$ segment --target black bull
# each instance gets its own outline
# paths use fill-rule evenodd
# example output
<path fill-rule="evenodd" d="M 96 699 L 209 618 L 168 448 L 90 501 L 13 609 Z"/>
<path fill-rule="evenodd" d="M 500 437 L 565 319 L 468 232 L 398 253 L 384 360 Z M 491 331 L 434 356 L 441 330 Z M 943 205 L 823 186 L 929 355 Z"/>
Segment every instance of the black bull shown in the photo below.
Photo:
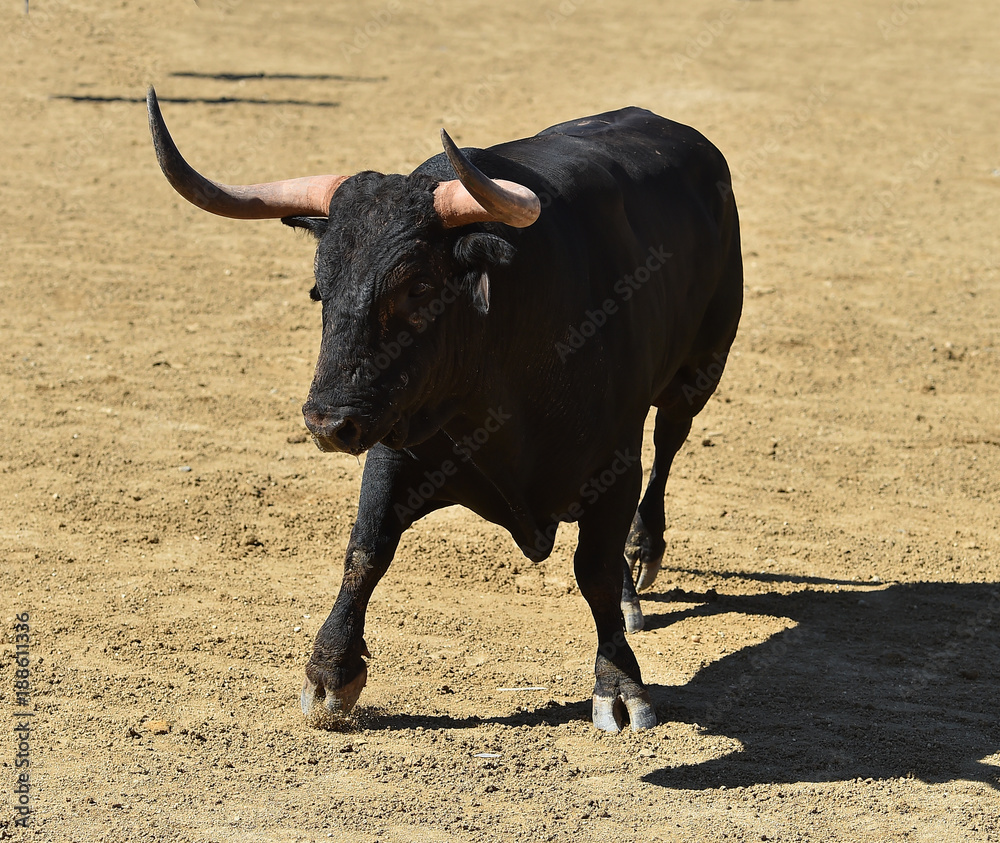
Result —
<path fill-rule="evenodd" d="M 367 450 L 357 518 L 348 544 L 342 585 L 307 665 L 301 704 L 310 724 L 331 726 L 353 707 L 366 681 L 368 650 L 363 637 L 366 607 L 409 524 L 439 508 L 459 503 L 508 530 L 526 557 L 539 561 L 550 555 L 559 522 L 579 522 L 574 574 L 596 622 L 598 640 L 592 717 L 597 728 L 617 732 L 627 719 L 636 730 L 657 721 L 625 632 L 642 628 L 637 591 L 652 584 L 664 552 L 664 489 L 671 462 L 721 377 L 742 307 L 742 268 L 737 215 L 728 168 L 720 152 L 695 130 L 634 107 L 561 124 L 530 138 L 481 150 L 449 151 L 425 162 L 409 176 L 362 173 L 351 178 L 325 177 L 319 211 L 295 212 L 300 206 L 279 203 L 259 214 L 213 205 L 215 191 L 245 201 L 241 190 L 203 181 L 191 187 L 150 93 L 151 123 L 161 165 L 174 186 L 201 207 L 231 216 L 282 216 L 287 224 L 310 229 L 318 240 L 313 298 L 322 302 L 323 336 L 315 377 L 302 413 L 319 447 L 357 454 Z M 536 205 L 504 216 L 470 181 L 478 178 L 488 185 L 512 185 Z M 641 501 L 643 423 L 651 405 L 656 407 L 653 472 Z M 454 186 L 465 209 L 454 213 L 440 195 Z"/>

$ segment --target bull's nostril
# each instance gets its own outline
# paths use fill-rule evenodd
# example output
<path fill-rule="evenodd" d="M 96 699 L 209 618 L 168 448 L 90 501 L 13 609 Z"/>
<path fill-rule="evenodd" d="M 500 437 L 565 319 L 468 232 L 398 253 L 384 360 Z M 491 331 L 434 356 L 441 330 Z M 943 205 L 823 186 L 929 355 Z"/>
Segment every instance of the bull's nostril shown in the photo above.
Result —
<path fill-rule="evenodd" d="M 343 411 L 322 409 L 306 403 L 302 411 L 306 426 L 322 450 L 334 449 L 355 453 L 360 451 L 363 432 L 361 426 L 353 417 L 342 415 Z"/>
<path fill-rule="evenodd" d="M 336 439 L 349 450 L 356 448 L 360 438 L 360 429 L 356 423 L 350 418 L 346 418 L 339 423 L 333 433 Z"/>

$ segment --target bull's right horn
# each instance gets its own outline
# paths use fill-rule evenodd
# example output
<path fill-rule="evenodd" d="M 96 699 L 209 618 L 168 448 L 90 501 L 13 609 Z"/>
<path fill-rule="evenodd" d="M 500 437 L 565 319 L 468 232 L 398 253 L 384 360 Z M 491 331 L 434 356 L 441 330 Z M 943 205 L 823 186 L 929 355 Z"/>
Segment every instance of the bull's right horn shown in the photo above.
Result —
<path fill-rule="evenodd" d="M 441 138 L 445 152 L 459 179 L 440 183 L 435 193 L 435 206 L 446 228 L 455 227 L 473 222 L 496 221 L 520 228 L 530 226 L 538 219 L 541 209 L 540 201 L 537 195 L 527 187 L 510 181 L 491 179 L 481 172 L 454 143 L 442 127 Z"/>
<path fill-rule="evenodd" d="M 297 178 L 262 184 L 232 186 L 215 182 L 199 174 L 181 156 L 168 131 L 162 116 L 154 89 L 150 87 L 147 94 L 147 106 L 150 129 L 159 165 L 167 180 L 180 195 L 193 204 L 214 214 L 237 219 L 267 219 L 291 216 L 327 216 L 334 192 L 346 180 L 345 176 L 327 175 Z"/>

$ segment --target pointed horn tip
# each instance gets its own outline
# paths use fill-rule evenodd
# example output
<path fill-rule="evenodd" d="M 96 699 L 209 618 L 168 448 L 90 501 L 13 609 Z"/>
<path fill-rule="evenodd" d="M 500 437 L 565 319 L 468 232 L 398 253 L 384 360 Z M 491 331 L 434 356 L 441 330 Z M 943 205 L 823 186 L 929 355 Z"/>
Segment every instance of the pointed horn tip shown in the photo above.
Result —
<path fill-rule="evenodd" d="M 457 146 L 449 134 L 443 126 L 440 130 L 440 140 L 443 148 L 449 160 L 454 161 L 454 156 L 460 156 L 461 154 Z"/>
<path fill-rule="evenodd" d="M 154 138 L 154 144 L 157 138 L 165 133 L 169 136 L 163 119 L 158 100 L 154 87 L 151 84 L 147 89 L 146 99 L 147 115 L 150 131 Z"/>
<path fill-rule="evenodd" d="M 493 218 L 515 227 L 521 228 L 529 226 L 537 220 L 541 212 L 541 204 L 537 195 L 529 188 L 514 182 L 490 179 L 479 171 L 456 145 L 443 126 L 440 131 L 441 142 L 447 157 L 464 187 L 483 208 L 488 208 L 496 214 Z M 488 185 L 500 193 L 499 199 L 506 207 L 503 211 L 499 210 L 494 202 L 491 203 L 489 194 L 493 192 Z M 479 190 L 474 186 L 479 181 Z"/>

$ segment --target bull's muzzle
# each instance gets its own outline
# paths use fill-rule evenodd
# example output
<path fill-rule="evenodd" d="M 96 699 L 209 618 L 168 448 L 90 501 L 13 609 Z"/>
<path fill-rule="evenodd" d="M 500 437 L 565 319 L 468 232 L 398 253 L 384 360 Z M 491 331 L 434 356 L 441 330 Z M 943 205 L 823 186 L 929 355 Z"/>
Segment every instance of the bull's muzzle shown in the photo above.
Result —
<path fill-rule="evenodd" d="M 306 426 L 320 450 L 328 452 L 338 451 L 358 455 L 365 449 L 362 443 L 362 428 L 359 420 L 346 411 L 338 410 L 323 410 L 310 402 L 303 405 L 303 415 Z"/>

